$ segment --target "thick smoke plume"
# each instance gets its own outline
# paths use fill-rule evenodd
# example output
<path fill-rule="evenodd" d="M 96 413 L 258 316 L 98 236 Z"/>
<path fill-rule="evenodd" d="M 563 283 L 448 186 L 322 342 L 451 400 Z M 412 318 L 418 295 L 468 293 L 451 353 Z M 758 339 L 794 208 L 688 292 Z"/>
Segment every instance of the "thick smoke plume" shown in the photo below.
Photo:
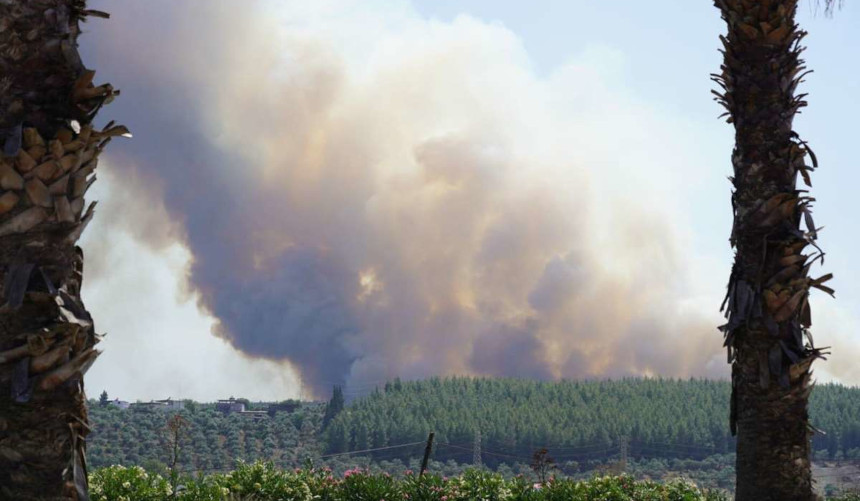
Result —
<path fill-rule="evenodd" d="M 684 214 L 674 205 L 673 169 L 683 168 L 683 153 L 666 162 L 681 127 L 608 84 L 606 77 L 623 65 L 623 58 L 609 49 L 593 48 L 547 77 L 537 77 L 519 40 L 504 27 L 463 17 L 449 23 L 421 19 L 404 4 L 309 2 L 254 2 L 149 0 L 116 7 L 113 21 L 93 28 L 102 44 L 85 49 L 124 94 L 111 110 L 133 129 L 136 138 L 110 159 L 116 179 L 153 180 L 178 228 L 170 234 L 184 242 L 193 257 L 187 286 L 200 294 L 200 304 L 218 320 L 214 332 L 247 355 L 291 362 L 309 389 L 321 395 L 334 383 L 449 374 L 503 375 L 549 379 L 657 374 L 671 376 L 724 375 L 716 308 L 725 270 L 715 270 L 716 281 L 696 276 L 714 294 L 703 296 L 693 286 Z"/>

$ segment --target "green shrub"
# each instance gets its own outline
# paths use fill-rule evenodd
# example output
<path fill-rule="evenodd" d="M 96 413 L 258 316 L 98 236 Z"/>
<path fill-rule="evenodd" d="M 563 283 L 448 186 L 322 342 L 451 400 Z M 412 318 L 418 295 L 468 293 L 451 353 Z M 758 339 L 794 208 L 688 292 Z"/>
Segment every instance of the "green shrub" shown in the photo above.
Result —
<path fill-rule="evenodd" d="M 272 463 L 257 462 L 250 464 L 239 461 L 235 470 L 226 474 L 213 476 L 214 485 L 221 488 L 222 492 L 244 498 L 248 498 L 256 500 L 312 501 L 314 498 L 308 485 L 300 475 L 292 474 L 277 470 Z"/>
<path fill-rule="evenodd" d="M 401 491 L 399 487 L 399 483 L 393 477 L 386 473 L 382 474 L 372 474 L 365 470 L 354 469 L 345 472 L 343 481 L 339 483 L 340 498 L 344 501 L 377 501 L 384 500 L 389 501 L 402 499 Z"/>
<path fill-rule="evenodd" d="M 89 476 L 91 501 L 162 501 L 166 499 L 173 493 L 168 481 L 159 475 L 147 473 L 143 468 L 137 466 L 128 468 L 121 466 L 112 466 L 96 470 Z"/>
<path fill-rule="evenodd" d="M 435 474 L 427 474 L 420 476 L 408 471 L 401 483 L 401 487 L 404 498 L 408 497 L 409 501 L 438 501 L 445 495 L 447 480 Z"/>
<path fill-rule="evenodd" d="M 663 484 L 649 481 L 635 481 L 632 476 L 596 477 L 589 480 L 560 479 L 554 478 L 542 484 L 523 477 L 508 479 L 497 473 L 476 469 L 468 470 L 459 476 L 447 478 L 434 474 L 418 475 L 412 472 L 396 478 L 386 473 L 375 473 L 362 469 L 349 470 L 341 477 L 334 476 L 331 470 L 310 468 L 291 471 L 278 470 L 271 463 L 257 462 L 248 464 L 240 461 L 233 472 L 193 478 L 189 476 L 179 477 L 175 495 L 171 494 L 170 483 L 160 475 L 150 474 L 138 467 L 113 466 L 93 471 L 90 480 L 92 501 L 412 501 L 592 501 L 728 501 L 724 494 L 703 492 L 690 482 L 678 480 Z M 844 501 L 860 501 L 846 497 Z"/>

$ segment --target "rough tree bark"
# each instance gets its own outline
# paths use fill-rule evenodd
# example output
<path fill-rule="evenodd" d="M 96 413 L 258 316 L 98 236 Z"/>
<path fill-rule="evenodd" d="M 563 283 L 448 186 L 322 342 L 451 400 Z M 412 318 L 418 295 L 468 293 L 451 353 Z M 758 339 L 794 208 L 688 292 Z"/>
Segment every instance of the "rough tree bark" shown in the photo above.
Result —
<path fill-rule="evenodd" d="M 795 185 L 799 173 L 806 185 L 811 186 L 809 174 L 818 164 L 814 154 L 792 129 L 793 116 L 805 105 L 804 94 L 794 94 L 806 71 L 801 59 L 803 31 L 794 23 L 798 0 L 714 0 L 728 26 L 728 35 L 722 38 L 724 59 L 721 74 L 712 76 L 722 90 L 716 94 L 737 134 L 732 160 L 734 170 L 732 203 L 734 222 L 730 241 L 736 252 L 724 308 L 729 322 L 722 327 L 732 369 L 731 429 L 737 436 L 737 501 L 815 500 L 811 475 L 810 452 L 811 429 L 808 422 L 807 403 L 811 388 L 811 363 L 825 353 L 814 347 L 809 330 L 811 319 L 808 297 L 811 286 L 833 294 L 824 283 L 831 278 L 829 274 L 814 280 L 807 277 L 811 266 L 825 255 L 816 244 L 817 233 L 810 212 L 813 199 Z M 813 166 L 805 164 L 808 155 Z"/>
<path fill-rule="evenodd" d="M 106 17 L 104 13 L 87 10 L 84 0 L 0 0 L 0 285 L 0 463 L 0 498 L 13 500 L 88 500 L 85 438 L 89 430 L 83 376 L 100 352 L 93 348 L 98 341 L 91 318 L 80 298 L 83 256 L 76 242 L 93 215 L 94 203 L 85 209 L 83 196 L 93 181 L 98 156 L 112 136 L 128 134 L 123 126 L 110 126 L 99 132 L 90 125 L 97 111 L 117 94 L 110 85 L 93 86 L 93 72 L 84 68 L 77 49 L 78 25 L 89 16 Z"/>

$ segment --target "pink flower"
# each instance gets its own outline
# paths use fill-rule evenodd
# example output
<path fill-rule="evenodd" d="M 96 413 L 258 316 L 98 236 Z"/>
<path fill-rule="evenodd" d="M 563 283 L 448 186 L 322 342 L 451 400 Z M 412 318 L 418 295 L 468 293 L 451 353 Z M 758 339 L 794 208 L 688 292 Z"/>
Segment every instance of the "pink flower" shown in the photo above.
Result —
<path fill-rule="evenodd" d="M 535 483 L 533 486 L 534 489 L 537 490 L 541 489 L 542 487 L 543 486 L 539 483 Z"/>

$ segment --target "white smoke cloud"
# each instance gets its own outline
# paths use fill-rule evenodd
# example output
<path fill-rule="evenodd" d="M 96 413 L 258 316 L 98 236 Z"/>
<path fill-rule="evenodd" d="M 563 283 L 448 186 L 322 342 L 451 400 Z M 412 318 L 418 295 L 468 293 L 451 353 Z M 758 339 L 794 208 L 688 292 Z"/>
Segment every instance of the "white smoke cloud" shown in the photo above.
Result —
<path fill-rule="evenodd" d="M 636 375 L 726 376 L 717 311 L 729 269 L 717 269 L 694 256 L 686 207 L 692 197 L 676 174 L 697 162 L 689 124 L 642 102 L 623 86 L 624 54 L 609 47 L 590 46 L 546 77 L 536 75 L 521 41 L 504 26 L 462 16 L 449 23 L 422 19 L 404 2 L 263 2 L 189 1 L 176 3 L 159 0 L 113 7 L 114 19 L 89 34 L 88 56 L 125 91 L 106 114 L 118 114 L 136 131 L 132 144 L 115 145 L 106 197 L 161 199 L 154 214 L 113 201 L 108 227 L 94 226 L 88 233 L 110 239 L 111 245 L 90 244 L 89 258 L 96 263 L 85 297 L 100 323 L 116 340 L 91 377 L 119 379 L 132 351 L 142 361 L 129 392 L 148 385 L 210 396 L 212 381 L 233 381 L 236 394 L 263 385 L 265 395 L 294 392 L 291 363 L 309 388 L 321 395 L 329 384 L 445 374 L 477 374 L 548 378 Z M 256 359 L 252 362 L 230 350 L 222 339 Z"/>

